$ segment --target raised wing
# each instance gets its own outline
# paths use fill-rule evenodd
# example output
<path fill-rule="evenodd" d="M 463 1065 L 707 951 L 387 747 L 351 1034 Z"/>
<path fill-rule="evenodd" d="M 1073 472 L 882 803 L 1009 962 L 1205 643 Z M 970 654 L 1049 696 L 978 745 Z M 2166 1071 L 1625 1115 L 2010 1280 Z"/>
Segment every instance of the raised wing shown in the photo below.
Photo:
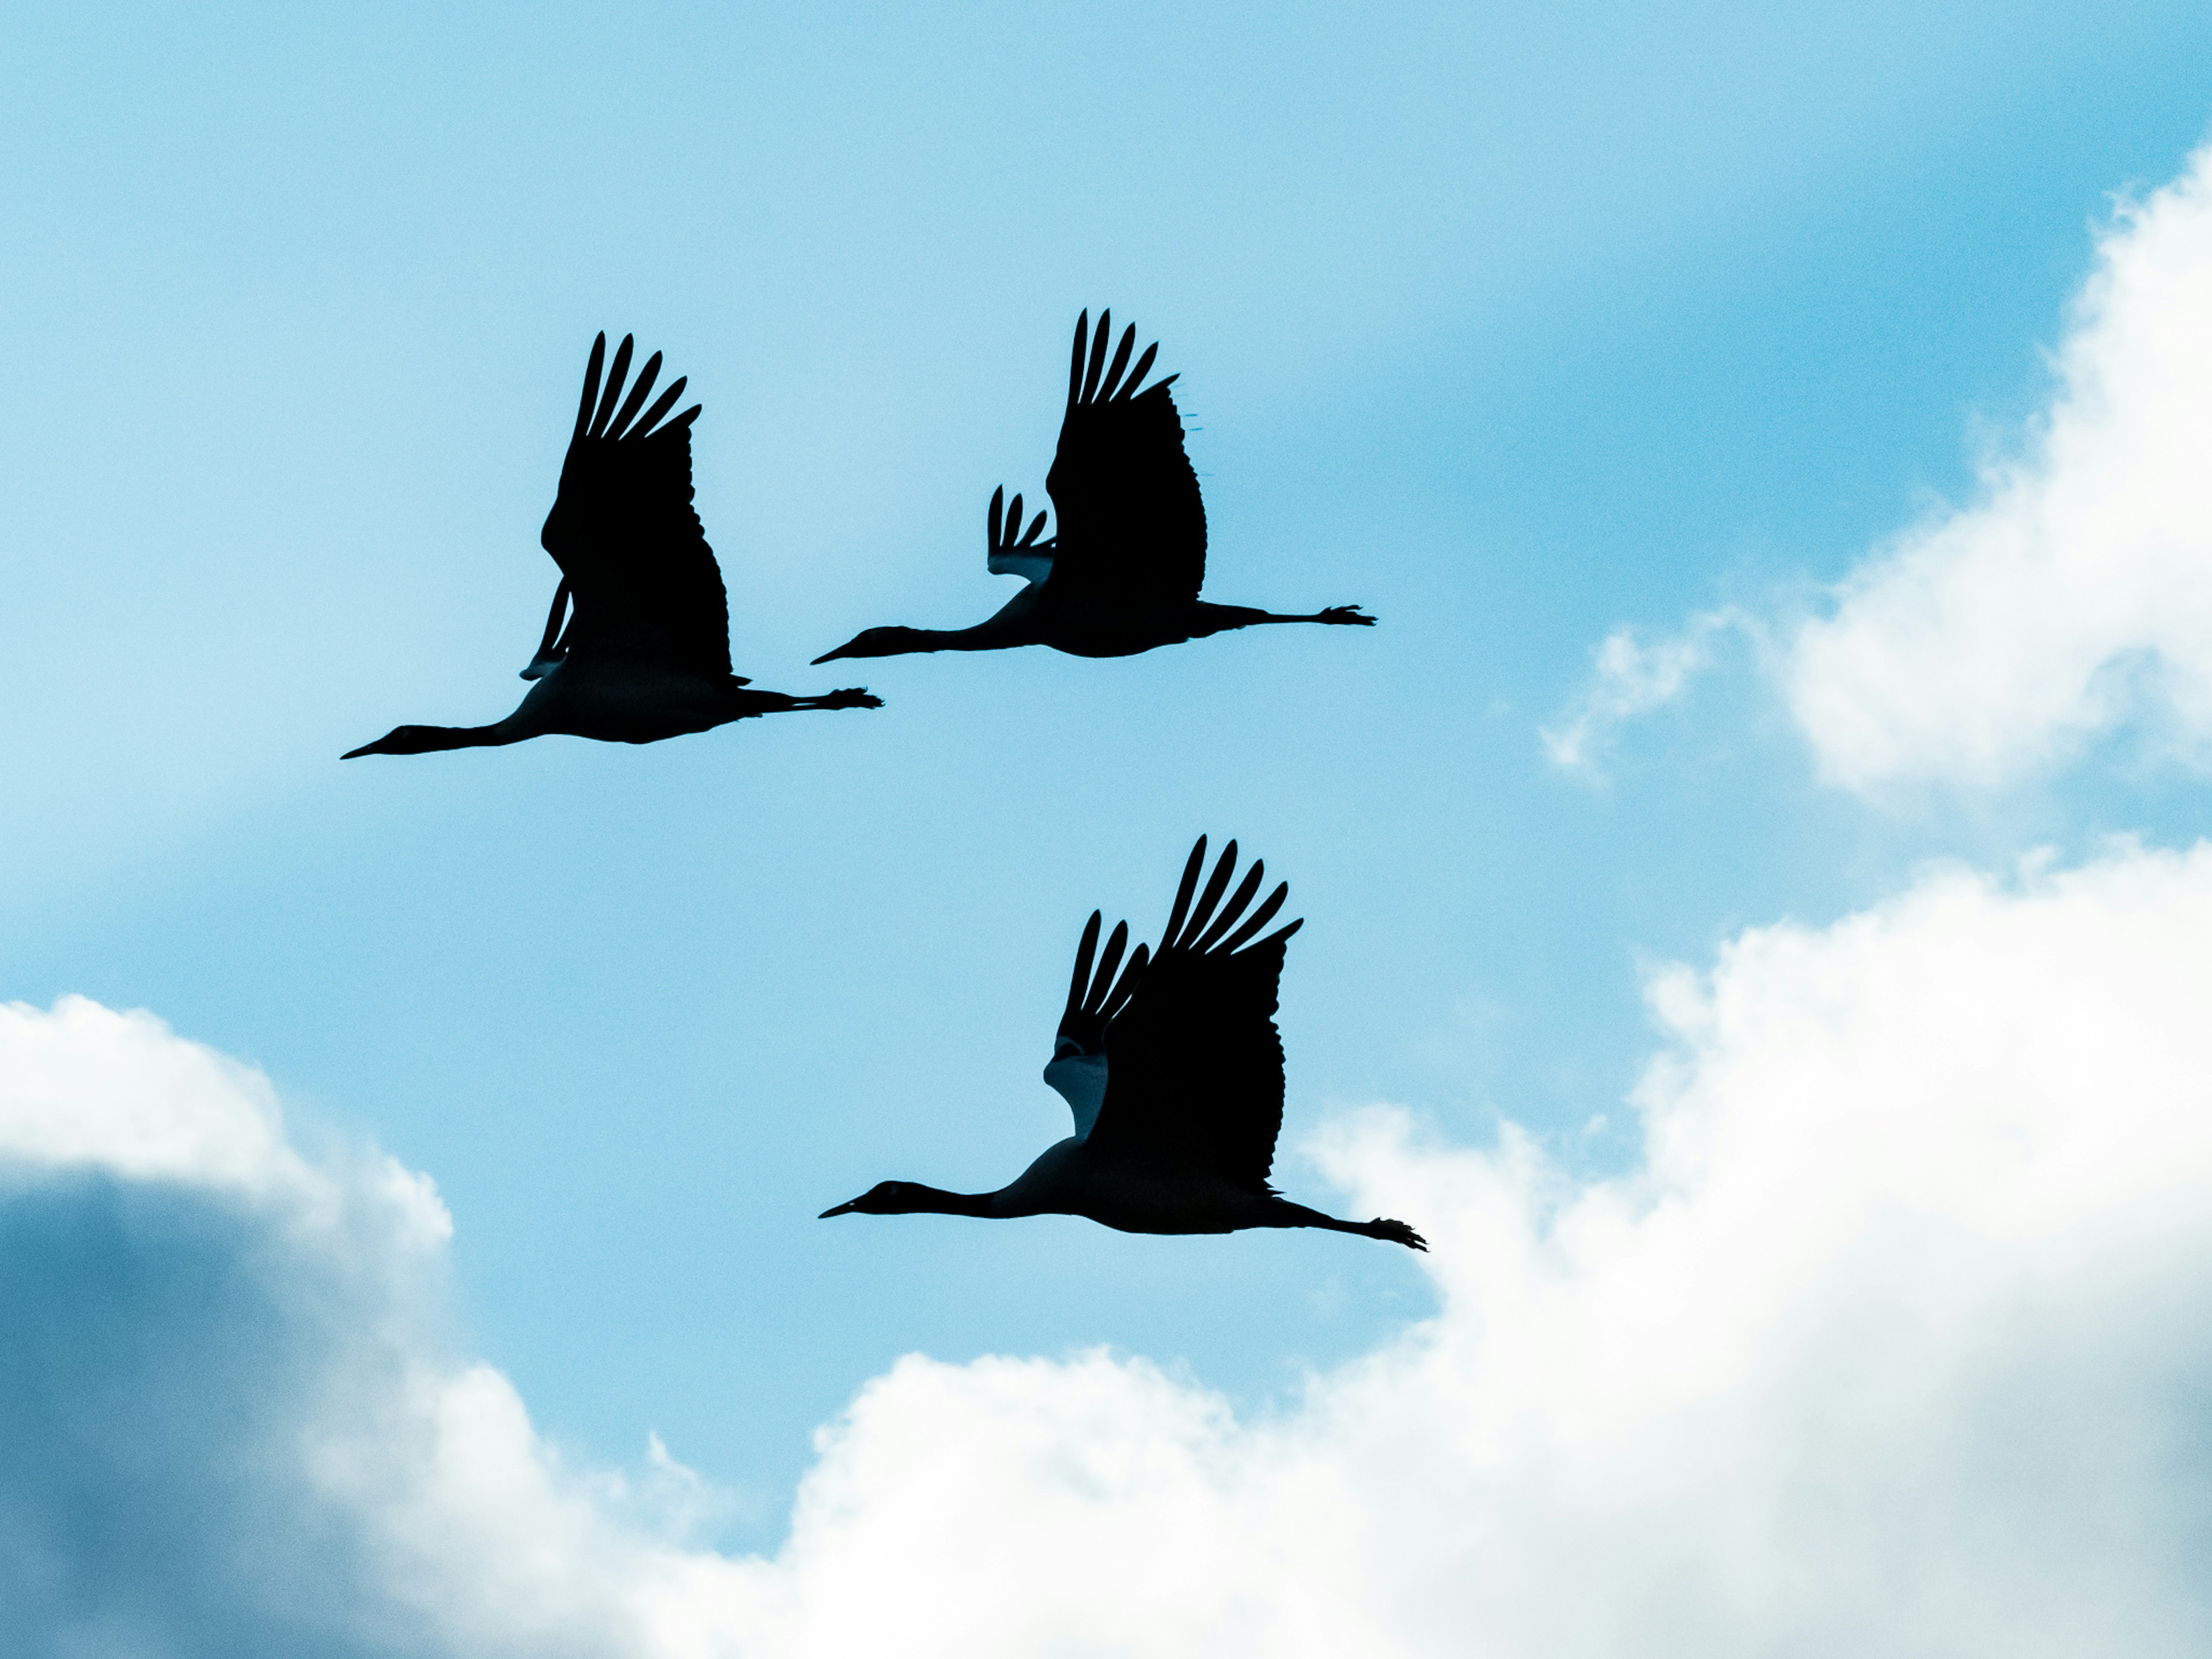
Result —
<path fill-rule="evenodd" d="M 1264 877 L 1264 863 L 1256 860 L 1225 904 L 1221 901 L 1237 862 L 1236 842 L 1228 843 L 1203 893 L 1192 902 L 1206 854 L 1202 836 L 1189 858 L 1162 942 L 1126 1007 L 1107 1029 L 1108 1081 L 1104 1101 L 1088 1141 L 1097 1151 L 1182 1170 L 1206 1170 L 1253 1190 L 1266 1192 L 1281 1118 L 1284 1086 L 1283 1052 L 1273 1020 L 1285 942 L 1303 924 L 1297 921 L 1250 944 L 1279 910 L 1288 895 L 1285 883 L 1246 915 Z"/>
<path fill-rule="evenodd" d="M 987 568 L 993 574 L 1017 574 L 1033 585 L 1043 581 L 1052 572 L 1057 538 L 1037 539 L 1048 516 L 1039 511 L 1025 533 L 1020 533 L 1024 497 L 1017 493 L 1009 513 L 1005 508 L 1003 485 L 994 492 L 987 519 Z"/>
<path fill-rule="evenodd" d="M 1148 951 L 1141 945 L 1123 968 L 1121 962 L 1129 933 L 1126 921 L 1117 923 L 1093 972 L 1093 960 L 1103 917 L 1094 910 L 1081 937 L 1066 1009 L 1056 1034 L 1054 1060 L 1045 1068 L 1045 1079 L 1069 1103 L 1077 1138 L 1087 1137 L 1093 1129 L 1106 1092 L 1108 1065 L 1104 1036 L 1112 1021 L 1130 1000 L 1147 966 Z"/>
<path fill-rule="evenodd" d="M 625 336 L 600 388 L 606 341 L 602 332 L 592 348 L 574 434 L 563 464 L 558 493 L 540 538 L 571 589 L 575 611 L 562 642 L 568 651 L 658 663 L 709 676 L 730 673 L 726 600 L 720 573 L 692 506 L 690 428 L 701 411 L 697 404 L 660 425 L 687 384 L 680 377 L 641 414 L 663 362 L 658 352 L 648 359 L 624 398 L 623 384 L 633 351 L 633 337 Z"/>
<path fill-rule="evenodd" d="M 1169 390 L 1175 375 L 1139 390 L 1158 348 L 1149 346 L 1127 374 L 1136 331 L 1127 329 L 1109 367 L 1110 312 L 1103 312 L 1086 355 L 1087 311 L 1079 318 L 1074 337 L 1068 400 L 1056 454 L 1046 483 L 1058 520 L 1052 591 L 1055 598 L 1078 597 L 1110 605 L 1156 605 L 1192 601 L 1199 596 L 1205 568 L 1206 522 L 1198 482 L 1184 449 L 1182 422 Z"/>

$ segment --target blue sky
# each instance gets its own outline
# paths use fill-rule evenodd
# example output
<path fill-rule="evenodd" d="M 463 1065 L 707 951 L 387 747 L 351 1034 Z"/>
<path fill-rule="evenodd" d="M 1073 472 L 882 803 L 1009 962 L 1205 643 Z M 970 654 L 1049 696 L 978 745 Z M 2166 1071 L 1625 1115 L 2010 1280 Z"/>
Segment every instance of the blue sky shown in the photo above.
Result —
<path fill-rule="evenodd" d="M 1536 733 L 1584 684 L 1599 640 L 1728 604 L 1794 616 L 1883 541 L 1973 489 L 1978 447 L 2032 416 L 2113 191 L 2174 178 L 2212 118 L 2212 38 L 2180 4 L 2103 7 L 1432 10 L 892 11 L 751 20 L 721 9 L 112 9 L 0 24 L 7 400 L 0 995 L 40 1006 L 79 992 L 265 1068 L 304 1137 L 367 1138 L 434 1180 L 453 1217 L 457 1326 L 579 1459 L 631 1460 L 647 1434 L 743 1499 L 725 1541 L 772 1547 L 820 1425 L 901 1355 L 1058 1354 L 1096 1344 L 1154 1359 L 1254 1407 L 1431 1312 L 1436 1293 L 1407 1256 L 1322 1235 L 1149 1241 L 1066 1221 L 815 1223 L 814 1212 L 886 1176 L 994 1186 L 1065 1127 L 1042 1066 L 1079 926 L 1093 905 L 1156 931 L 1193 836 L 1233 836 L 1293 885 L 1284 1186 L 1306 1201 L 1348 1203 L 1298 1150 L 1334 1113 L 1387 1099 L 1443 1142 L 1486 1145 L 1508 1117 L 1598 1173 L 1632 1158 L 1621 1103 L 1654 1044 L 1643 974 L 1781 917 L 1825 925 L 1948 854 L 1990 867 L 2124 830 L 2179 843 L 2203 820 L 2203 773 L 2149 763 L 2123 733 L 2062 777 L 1874 804 L 1825 785 L 1746 646 L 1620 743 L 1596 785 L 1553 767 Z M 586 351 L 599 328 L 665 352 L 706 406 L 694 441 L 701 513 L 729 581 L 738 670 L 793 692 L 866 679 L 883 712 L 761 722 L 634 752 L 577 742 L 341 768 L 335 757 L 403 720 L 473 723 L 510 708 L 553 580 L 537 542 Z M 991 489 L 1042 489 L 1072 320 L 1087 305 L 1136 323 L 1179 386 L 1212 528 L 1208 596 L 1291 610 L 1357 600 L 1382 618 L 1372 635 L 1282 629 L 1102 665 L 1030 653 L 805 667 L 864 624 L 962 625 L 1000 602 L 980 544 Z"/>

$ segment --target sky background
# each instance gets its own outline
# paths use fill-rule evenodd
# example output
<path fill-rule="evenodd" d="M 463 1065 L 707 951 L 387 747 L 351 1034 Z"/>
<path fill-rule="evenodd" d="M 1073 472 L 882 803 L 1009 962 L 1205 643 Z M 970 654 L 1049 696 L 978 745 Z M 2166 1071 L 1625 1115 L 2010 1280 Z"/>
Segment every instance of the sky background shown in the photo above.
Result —
<path fill-rule="evenodd" d="M 1949 856 L 2002 872 L 2039 847 L 2079 859 L 2119 831 L 2180 846 L 2203 822 L 2206 775 L 2125 726 L 1991 790 L 1835 788 L 1774 690 L 1772 644 L 1875 549 L 1960 501 L 2053 394 L 2051 359 L 2115 199 L 2180 175 L 2212 118 L 2212 39 L 2196 5 L 1504 9 L 915 9 L 751 17 L 724 8 L 112 8 L 0 22 L 0 329 L 17 395 L 1 402 L 0 998 L 139 1008 L 268 1073 L 300 1145 L 370 1142 L 431 1177 L 450 1212 L 453 1340 L 510 1378 L 541 1433 L 580 1465 L 634 1462 L 647 1435 L 734 1498 L 713 1541 L 774 1549 L 823 1425 L 902 1356 L 1058 1355 L 1105 1344 L 1261 1413 L 1437 1310 L 1438 1290 L 1409 1255 L 1324 1234 L 1144 1240 L 1075 1221 L 813 1220 L 883 1177 L 995 1187 L 1066 1127 L 1039 1077 L 1088 911 L 1156 934 L 1193 836 L 1237 837 L 1307 917 L 1284 975 L 1285 1192 L 1340 1211 L 1353 1202 L 1305 1149 L 1350 1109 L 1389 1100 L 1437 1144 L 1489 1146 L 1510 1119 L 1577 1176 L 1616 1174 L 1642 1156 L 1627 1096 L 1657 1041 L 1647 975 L 1784 919 L 1824 927 Z M 793 693 L 866 683 L 881 712 L 764 720 L 635 750 L 558 738 L 501 751 L 338 764 L 337 755 L 402 721 L 477 724 L 512 708 L 556 574 L 537 545 L 592 334 L 605 328 L 691 378 L 698 507 L 727 579 L 737 671 Z M 1209 511 L 1208 598 L 1292 611 L 1360 602 L 1375 631 L 1273 629 L 1103 664 L 1031 652 L 805 666 L 864 625 L 964 626 L 1004 601 L 981 544 L 992 489 L 1042 492 L 1076 312 L 1105 306 L 1161 343 Z M 1720 629 L 1707 672 L 1581 770 L 1556 764 L 1539 735 L 1584 694 L 1601 641 L 1732 606 L 1765 630 Z"/>

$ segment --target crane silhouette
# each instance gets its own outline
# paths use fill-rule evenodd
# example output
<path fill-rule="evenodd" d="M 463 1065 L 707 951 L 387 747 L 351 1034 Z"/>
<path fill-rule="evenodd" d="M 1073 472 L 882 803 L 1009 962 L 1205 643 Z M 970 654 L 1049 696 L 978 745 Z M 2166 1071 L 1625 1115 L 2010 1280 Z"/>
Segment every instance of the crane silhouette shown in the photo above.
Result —
<path fill-rule="evenodd" d="M 1245 915 L 1265 874 L 1258 860 L 1225 903 L 1221 902 L 1238 856 L 1232 840 L 1194 905 L 1207 843 L 1201 836 L 1189 857 L 1157 954 L 1140 945 L 1123 967 L 1127 923 L 1118 923 L 1093 966 L 1103 915 L 1094 910 L 1082 934 L 1065 1012 L 1044 1079 L 1069 1104 L 1076 1133 L 1044 1151 L 1013 1182 L 992 1193 L 963 1194 L 890 1180 L 822 1215 L 939 1212 L 994 1219 L 1048 1213 L 1078 1214 L 1123 1231 L 1170 1234 L 1219 1233 L 1249 1228 L 1323 1228 L 1426 1249 L 1424 1238 L 1401 1220 L 1344 1221 L 1281 1198 L 1268 1180 L 1283 1109 L 1284 1055 L 1273 1018 L 1286 941 L 1304 923 L 1297 920 L 1252 943 L 1285 903 L 1286 883 Z"/>
<path fill-rule="evenodd" d="M 1295 616 L 1202 600 L 1207 528 L 1198 482 L 1184 449 L 1182 426 L 1170 390 L 1176 375 L 1141 386 L 1158 350 L 1156 343 L 1129 366 L 1136 330 L 1127 328 L 1109 366 L 1111 314 L 1103 311 L 1086 354 L 1087 310 L 1076 324 L 1066 413 L 1047 486 L 1059 519 L 1055 536 L 1039 541 L 1047 515 L 1041 511 L 1024 532 L 1022 495 L 1006 506 L 1004 487 L 994 493 L 987 519 L 987 568 L 994 573 L 1021 575 L 1028 584 L 992 617 L 968 629 L 937 630 L 894 626 L 869 629 L 814 662 L 950 650 L 993 650 L 1040 643 L 1079 656 L 1113 658 L 1256 624 L 1302 623 L 1365 626 L 1376 620 L 1352 605 Z"/>
<path fill-rule="evenodd" d="M 501 745 L 556 733 L 638 744 L 706 730 L 743 718 L 799 709 L 879 708 L 880 700 L 857 688 L 805 697 L 756 690 L 731 670 L 726 593 L 718 565 L 693 507 L 690 428 L 702 410 L 697 404 L 662 424 L 687 384 L 680 377 L 640 415 L 663 362 L 655 352 L 623 397 L 634 340 L 624 337 L 600 388 L 607 337 L 601 332 L 592 347 L 574 428 L 540 542 L 562 571 L 541 646 L 521 678 L 537 682 L 512 714 L 488 726 L 403 726 L 342 758 Z"/>

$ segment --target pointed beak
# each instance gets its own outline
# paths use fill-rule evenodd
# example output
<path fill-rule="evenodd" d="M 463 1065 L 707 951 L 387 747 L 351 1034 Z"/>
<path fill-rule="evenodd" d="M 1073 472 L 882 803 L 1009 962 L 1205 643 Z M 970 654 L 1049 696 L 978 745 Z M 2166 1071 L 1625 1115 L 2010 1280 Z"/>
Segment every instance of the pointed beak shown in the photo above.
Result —
<path fill-rule="evenodd" d="M 825 1210 L 817 1218 L 826 1218 L 856 1212 L 859 1200 L 857 1199 Z"/>
<path fill-rule="evenodd" d="M 811 665 L 820 665 L 833 660 L 841 659 L 850 654 L 848 645 L 833 650 L 812 659 Z"/>

